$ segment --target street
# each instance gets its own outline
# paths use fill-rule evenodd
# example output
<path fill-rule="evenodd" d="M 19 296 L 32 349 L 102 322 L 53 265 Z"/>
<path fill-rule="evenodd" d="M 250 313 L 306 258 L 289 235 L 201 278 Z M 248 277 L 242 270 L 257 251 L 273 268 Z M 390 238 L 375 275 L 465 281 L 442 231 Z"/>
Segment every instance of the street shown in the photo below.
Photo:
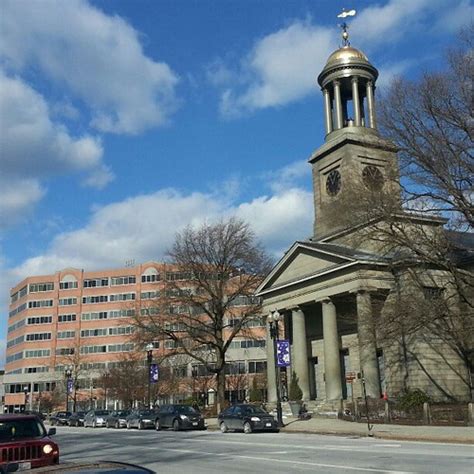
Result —
<path fill-rule="evenodd" d="M 222 433 L 215 431 L 190 432 L 121 430 L 59 427 L 55 440 L 60 444 L 61 461 L 110 460 L 134 463 L 161 473 L 200 474 L 216 472 L 237 473 L 286 473 L 299 472 L 342 473 L 358 472 L 381 473 L 471 473 L 474 462 L 473 445 L 387 441 L 377 439 L 284 433 L 274 434 L 263 434 Z"/>

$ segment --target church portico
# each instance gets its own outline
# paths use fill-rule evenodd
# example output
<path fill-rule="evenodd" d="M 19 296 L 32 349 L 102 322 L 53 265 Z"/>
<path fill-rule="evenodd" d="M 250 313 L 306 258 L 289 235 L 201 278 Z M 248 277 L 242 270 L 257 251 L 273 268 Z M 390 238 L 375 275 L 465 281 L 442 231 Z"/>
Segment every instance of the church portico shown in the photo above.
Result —
<path fill-rule="evenodd" d="M 335 402 L 351 397 L 353 387 L 345 385 L 347 372 L 364 373 L 369 396 L 380 398 L 380 384 L 371 295 L 374 291 L 387 293 L 391 285 L 389 274 L 382 268 L 375 270 L 369 261 L 353 261 L 354 265 L 349 266 L 347 258 L 341 255 L 338 263 L 333 262 L 335 246 L 331 245 L 329 268 L 325 268 L 321 257 L 328 257 L 309 243 L 298 243 L 276 268 L 272 280 L 281 284 L 262 289 L 265 295 L 265 312 L 278 311 L 283 317 L 280 323 L 280 338 L 289 339 L 291 346 L 291 365 L 281 379 L 289 381 L 292 370 L 297 374 L 304 400 L 321 400 Z M 276 375 L 272 353 L 268 351 L 268 373 L 269 401 L 275 401 L 276 393 L 273 387 Z M 308 280 L 307 275 L 297 275 L 296 269 L 305 270 L 310 254 L 315 267 L 321 267 L 319 274 Z M 361 395 L 361 388 L 356 388 L 357 397 Z M 359 353 L 363 355 L 363 364 L 359 359 Z M 306 252 L 308 246 L 314 252 Z M 289 266 L 292 270 L 286 271 Z"/>

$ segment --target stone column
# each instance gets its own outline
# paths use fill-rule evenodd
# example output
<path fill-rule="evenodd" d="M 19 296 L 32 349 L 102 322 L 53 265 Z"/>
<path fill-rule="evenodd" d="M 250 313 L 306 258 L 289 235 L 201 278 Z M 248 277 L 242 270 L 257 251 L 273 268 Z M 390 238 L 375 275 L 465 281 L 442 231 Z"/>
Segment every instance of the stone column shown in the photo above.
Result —
<path fill-rule="evenodd" d="M 376 349 L 376 342 L 375 333 L 372 310 L 370 293 L 363 291 L 359 291 L 356 296 L 357 306 L 358 333 L 360 366 L 364 376 L 366 388 L 367 396 L 371 398 L 380 398 L 380 385 L 378 365 Z"/>
<path fill-rule="evenodd" d="M 372 81 L 368 81 L 366 87 L 367 106 L 368 110 L 368 126 L 375 129 L 376 127 L 375 105 L 374 100 L 374 92 L 373 85 Z"/>
<path fill-rule="evenodd" d="M 270 335 L 270 326 L 268 322 L 266 324 L 266 341 L 267 363 L 267 397 L 269 402 L 276 403 L 277 399 L 276 390 L 276 375 L 274 354 L 273 347 L 273 341 Z"/>
<path fill-rule="evenodd" d="M 329 299 L 322 301 L 323 334 L 324 342 L 324 362 L 325 376 L 326 400 L 338 400 L 342 399 L 342 392 L 341 369 L 340 359 L 339 340 L 337 328 L 337 322 L 336 309 L 334 303 Z"/>
<path fill-rule="evenodd" d="M 352 95 L 354 115 L 354 125 L 357 126 L 361 126 L 361 112 L 359 92 L 358 85 L 358 78 L 353 76 L 352 81 Z"/>
<path fill-rule="evenodd" d="M 308 360 L 305 321 L 305 316 L 303 312 L 299 307 L 291 308 L 292 313 L 293 335 L 293 362 L 292 367 L 295 371 L 298 378 L 300 387 L 303 393 L 303 400 L 310 400 Z"/>
<path fill-rule="evenodd" d="M 340 130 L 343 126 L 343 114 L 342 103 L 340 86 L 340 82 L 338 81 L 334 81 L 334 92 L 336 115 L 336 124 L 335 128 Z"/>
<path fill-rule="evenodd" d="M 324 100 L 325 124 L 326 134 L 328 134 L 332 132 L 333 127 L 332 120 L 332 115 L 331 102 L 330 93 L 329 91 L 326 87 L 323 91 Z"/>

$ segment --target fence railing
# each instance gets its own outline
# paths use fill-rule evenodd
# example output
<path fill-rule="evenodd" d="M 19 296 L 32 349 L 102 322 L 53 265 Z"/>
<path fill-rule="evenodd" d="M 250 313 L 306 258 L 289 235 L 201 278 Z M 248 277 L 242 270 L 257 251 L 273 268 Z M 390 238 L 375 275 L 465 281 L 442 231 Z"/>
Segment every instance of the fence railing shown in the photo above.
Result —
<path fill-rule="evenodd" d="M 395 401 L 369 399 L 367 403 L 363 400 L 345 403 L 342 418 L 349 421 L 366 422 L 368 417 L 371 423 L 384 423 L 417 425 L 462 426 L 474 425 L 474 403 L 430 403 L 426 402 L 422 405 L 417 406 L 410 409 L 404 409 L 400 404 Z"/>

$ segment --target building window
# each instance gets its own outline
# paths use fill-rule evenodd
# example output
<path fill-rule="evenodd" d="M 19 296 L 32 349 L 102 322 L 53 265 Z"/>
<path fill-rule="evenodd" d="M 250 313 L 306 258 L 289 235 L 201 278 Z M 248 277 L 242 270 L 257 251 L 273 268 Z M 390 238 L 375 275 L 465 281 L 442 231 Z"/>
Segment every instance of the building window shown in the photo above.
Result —
<path fill-rule="evenodd" d="M 135 284 L 136 282 L 136 277 L 134 276 L 125 276 L 121 277 L 111 277 L 111 283 L 110 281 L 111 286 L 122 285 Z"/>
<path fill-rule="evenodd" d="M 49 367 L 45 366 L 40 366 L 36 367 L 28 367 L 24 368 L 24 373 L 42 373 L 49 372 Z"/>
<path fill-rule="evenodd" d="M 15 330 L 20 328 L 24 326 L 25 324 L 25 319 L 21 319 L 23 320 L 20 320 L 8 327 L 8 333 L 15 331 Z"/>
<path fill-rule="evenodd" d="M 143 276 L 142 274 L 141 281 L 144 283 L 148 283 L 160 281 L 160 279 L 161 279 L 159 274 L 144 274 Z"/>
<path fill-rule="evenodd" d="M 113 310 L 109 311 L 109 319 L 112 319 L 126 317 L 132 317 L 136 314 L 134 309 L 124 309 L 122 310 Z"/>
<path fill-rule="evenodd" d="M 57 334 L 57 338 L 59 339 L 63 339 L 74 338 L 75 336 L 75 331 L 73 330 L 70 330 L 66 331 L 59 331 Z"/>
<path fill-rule="evenodd" d="M 42 349 L 40 350 L 29 350 L 25 351 L 25 358 L 34 358 L 49 357 L 50 355 L 50 350 L 48 349 Z"/>
<path fill-rule="evenodd" d="M 49 282 L 45 283 L 33 283 L 29 285 L 29 291 L 30 293 L 39 292 L 45 292 L 54 290 L 54 283 L 52 282 Z"/>
<path fill-rule="evenodd" d="M 116 301 L 120 301 L 135 300 L 135 293 L 124 293 L 122 294 L 116 294 L 110 295 L 110 301 L 112 302 Z"/>
<path fill-rule="evenodd" d="M 12 317 L 16 315 L 23 311 L 27 308 L 27 303 L 24 303 L 22 304 L 16 308 L 9 312 L 9 317 Z"/>
<path fill-rule="evenodd" d="M 108 278 L 103 278 L 91 279 L 87 279 L 83 281 L 83 287 L 86 288 L 99 287 L 108 286 L 109 282 Z"/>
<path fill-rule="evenodd" d="M 72 355 L 76 352 L 75 351 L 74 347 L 64 347 L 60 348 L 57 348 L 55 352 L 56 355 L 64 356 L 68 355 Z"/>
<path fill-rule="evenodd" d="M 143 299 L 151 299 L 159 297 L 159 291 L 150 291 L 146 292 L 142 292 L 140 296 L 142 300 Z"/>
<path fill-rule="evenodd" d="M 77 289 L 78 287 L 78 282 L 76 281 L 62 281 L 64 282 L 60 282 L 60 290 Z"/>
<path fill-rule="evenodd" d="M 89 329 L 81 330 L 81 338 L 92 337 L 106 336 L 107 334 L 107 328 L 98 328 L 94 329 Z"/>
<path fill-rule="evenodd" d="M 82 354 L 99 353 L 103 353 L 107 352 L 107 347 L 104 345 L 95 345 L 91 346 L 84 346 L 80 348 L 80 353 Z"/>
<path fill-rule="evenodd" d="M 7 343 L 6 347 L 8 348 L 12 347 L 21 343 L 25 341 L 24 335 L 21 335 L 16 338 L 9 341 Z"/>
<path fill-rule="evenodd" d="M 82 303 L 85 304 L 93 304 L 107 302 L 108 300 L 108 296 L 106 295 L 98 295 L 94 296 L 86 296 L 82 298 Z"/>
<path fill-rule="evenodd" d="M 442 298 L 443 296 L 444 290 L 443 288 L 435 287 L 431 287 L 425 286 L 427 287 L 423 287 L 423 291 L 424 297 L 427 300 L 438 300 Z"/>
<path fill-rule="evenodd" d="M 225 368 L 225 373 L 228 375 L 233 375 L 246 374 L 245 363 L 244 361 L 236 361 L 234 362 L 230 362 L 226 363 Z"/>
<path fill-rule="evenodd" d="M 52 322 L 52 316 L 37 316 L 35 317 L 31 317 L 27 318 L 27 324 L 30 325 L 44 324 L 48 324 Z"/>
<path fill-rule="evenodd" d="M 108 314 L 106 310 L 102 312 L 101 312 L 82 313 L 81 318 L 81 320 L 96 320 L 107 319 Z"/>
<path fill-rule="evenodd" d="M 108 347 L 108 352 L 127 352 L 132 351 L 134 347 L 134 343 L 124 343 L 126 344 L 122 344 L 110 345 Z"/>
<path fill-rule="evenodd" d="M 112 336 L 119 335 L 129 335 L 133 333 L 135 328 L 132 326 L 124 326 L 120 327 L 116 327 L 108 328 L 108 334 Z"/>
<path fill-rule="evenodd" d="M 266 361 L 249 361 L 248 364 L 248 373 L 252 374 L 255 373 L 266 373 L 266 368 L 267 364 Z"/>
<path fill-rule="evenodd" d="M 164 347 L 167 349 L 174 349 L 178 347 L 177 341 L 173 340 L 166 340 L 165 343 Z"/>
<path fill-rule="evenodd" d="M 71 298 L 60 298 L 59 301 L 59 306 L 77 305 L 77 298 L 73 297 Z"/>
<path fill-rule="evenodd" d="M 58 322 L 62 323 L 67 322 L 71 322 L 76 321 L 76 314 L 60 314 L 62 315 L 58 315 Z"/>
<path fill-rule="evenodd" d="M 6 364 L 11 363 L 17 360 L 19 360 L 23 358 L 23 352 L 21 351 L 22 352 L 15 353 L 7 356 L 6 359 Z M 28 351 L 27 351 L 25 352 L 30 352 Z"/>
<path fill-rule="evenodd" d="M 51 340 L 51 333 L 49 332 L 46 332 L 42 333 L 31 333 L 26 335 L 26 340 L 29 341 L 36 341 L 47 340 Z"/>
<path fill-rule="evenodd" d="M 53 300 L 38 300 L 34 301 L 29 301 L 28 304 L 28 308 L 48 307 L 52 307 L 53 305 Z"/>

